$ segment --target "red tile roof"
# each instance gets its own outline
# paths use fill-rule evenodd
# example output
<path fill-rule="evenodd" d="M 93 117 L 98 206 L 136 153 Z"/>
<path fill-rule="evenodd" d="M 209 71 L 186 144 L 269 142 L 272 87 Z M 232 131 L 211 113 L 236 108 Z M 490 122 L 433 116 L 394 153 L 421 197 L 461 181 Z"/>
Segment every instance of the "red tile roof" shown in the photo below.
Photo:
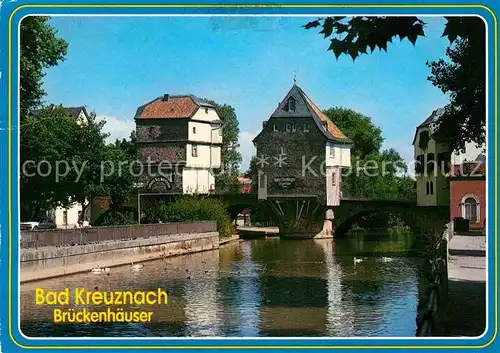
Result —
<path fill-rule="evenodd" d="M 138 108 L 134 119 L 158 119 L 181 118 L 188 118 L 192 117 L 200 106 L 215 108 L 213 105 L 193 95 L 170 95 L 167 100 L 163 97 L 159 97 Z"/>
<path fill-rule="evenodd" d="M 177 118 L 189 118 L 195 113 L 198 107 L 190 97 L 182 97 L 178 98 L 170 98 L 166 102 L 162 98 L 158 98 L 155 100 L 142 107 L 143 109 L 136 115 L 136 119 L 154 119 Z"/>
<path fill-rule="evenodd" d="M 335 137 L 343 139 L 347 138 L 333 122 L 322 112 L 308 96 L 304 93 L 304 97 L 310 107 L 316 114 L 320 119 L 322 121 L 327 123 L 327 130 Z"/>

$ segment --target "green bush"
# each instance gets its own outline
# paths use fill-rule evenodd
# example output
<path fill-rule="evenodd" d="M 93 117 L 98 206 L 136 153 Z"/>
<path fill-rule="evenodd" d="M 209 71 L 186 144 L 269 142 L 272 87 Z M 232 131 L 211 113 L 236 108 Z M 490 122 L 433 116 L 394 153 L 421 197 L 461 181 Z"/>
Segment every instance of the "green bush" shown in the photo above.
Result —
<path fill-rule="evenodd" d="M 228 214 L 224 203 L 219 200 L 207 198 L 189 197 L 184 197 L 170 203 L 160 203 L 146 211 L 144 222 L 148 223 L 169 222 L 179 222 L 202 221 L 215 220 L 217 223 L 217 229 L 221 237 L 227 237 L 233 235 L 235 231 Z"/>
<path fill-rule="evenodd" d="M 111 210 L 107 211 L 103 214 L 94 222 L 93 226 L 113 226 L 128 225 L 137 224 L 136 215 L 136 210 L 121 209 L 123 210 Z"/>

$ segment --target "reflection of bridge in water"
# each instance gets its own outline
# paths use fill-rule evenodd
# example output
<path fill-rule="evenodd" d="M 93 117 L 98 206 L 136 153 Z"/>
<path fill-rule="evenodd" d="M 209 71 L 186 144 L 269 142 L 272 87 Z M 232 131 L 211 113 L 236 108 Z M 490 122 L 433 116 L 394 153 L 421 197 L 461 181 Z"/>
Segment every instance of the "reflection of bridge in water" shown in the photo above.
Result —
<path fill-rule="evenodd" d="M 258 200 L 256 194 L 224 194 L 215 196 L 226 202 L 229 214 L 233 220 L 243 210 L 248 208 L 268 213 L 280 229 L 280 235 L 285 236 L 295 236 L 314 237 L 318 238 L 344 235 L 351 227 L 355 223 L 365 216 L 372 214 L 391 213 L 405 222 L 415 234 L 436 231 L 443 231 L 446 223 L 449 222 L 449 207 L 441 206 L 417 206 L 416 202 L 401 200 L 374 200 L 347 198 L 342 199 L 339 206 L 331 207 L 324 206 L 315 197 L 292 197 L 270 198 L 266 200 Z"/>

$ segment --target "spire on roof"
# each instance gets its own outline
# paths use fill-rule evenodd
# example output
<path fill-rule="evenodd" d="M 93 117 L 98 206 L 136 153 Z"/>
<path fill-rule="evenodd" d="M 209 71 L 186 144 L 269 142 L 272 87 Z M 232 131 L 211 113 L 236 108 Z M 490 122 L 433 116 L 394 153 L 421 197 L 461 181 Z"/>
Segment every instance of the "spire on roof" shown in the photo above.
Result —
<path fill-rule="evenodd" d="M 293 80 L 295 86 L 296 84 L 296 73 L 294 70 L 293 75 Z"/>

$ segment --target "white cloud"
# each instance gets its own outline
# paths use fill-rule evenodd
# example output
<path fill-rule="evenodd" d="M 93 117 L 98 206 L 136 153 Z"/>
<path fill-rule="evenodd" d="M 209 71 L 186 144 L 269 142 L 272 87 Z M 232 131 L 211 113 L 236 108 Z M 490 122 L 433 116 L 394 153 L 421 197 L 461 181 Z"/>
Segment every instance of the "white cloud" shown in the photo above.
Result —
<path fill-rule="evenodd" d="M 135 128 L 135 122 L 132 120 L 122 120 L 114 116 L 108 116 L 104 115 L 100 116 L 98 114 L 97 119 L 100 120 L 105 120 L 106 122 L 103 129 L 105 132 L 110 134 L 108 138 L 107 137 L 107 142 L 111 143 L 118 139 L 129 138 L 130 134 Z"/>
<path fill-rule="evenodd" d="M 248 170 L 250 163 L 251 157 L 255 155 L 256 151 L 252 141 L 254 137 L 259 133 L 257 132 L 241 131 L 239 135 L 239 141 L 240 147 L 239 149 L 242 156 L 242 163 L 240 169 L 241 172 L 244 172 Z"/>

